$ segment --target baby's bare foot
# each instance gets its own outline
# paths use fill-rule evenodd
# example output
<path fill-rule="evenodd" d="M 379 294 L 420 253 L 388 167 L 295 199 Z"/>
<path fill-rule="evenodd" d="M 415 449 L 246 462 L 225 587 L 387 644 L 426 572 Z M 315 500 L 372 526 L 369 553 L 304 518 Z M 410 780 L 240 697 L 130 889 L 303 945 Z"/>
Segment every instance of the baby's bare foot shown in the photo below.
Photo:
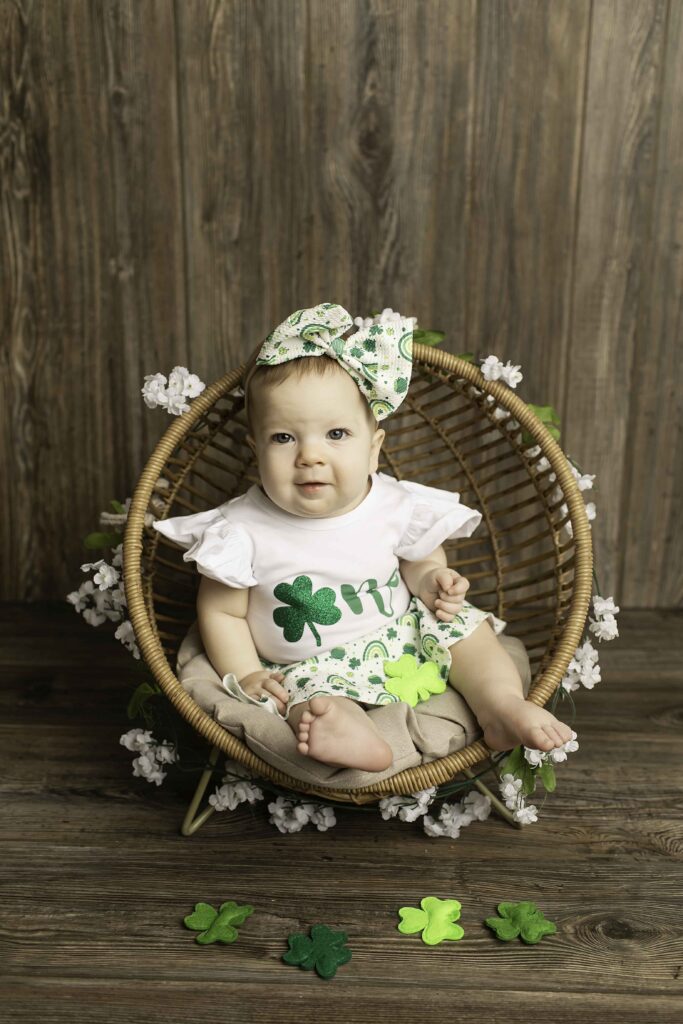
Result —
<path fill-rule="evenodd" d="M 357 768 L 369 771 L 383 771 L 391 765 L 393 758 L 392 750 L 375 729 L 362 709 L 352 701 L 343 698 L 313 697 L 309 702 L 309 709 L 303 712 L 297 728 L 298 742 L 297 749 L 303 754 L 328 764 Z"/>
<path fill-rule="evenodd" d="M 572 729 L 556 718 L 548 711 L 522 698 L 513 697 L 496 706 L 488 717 L 479 722 L 483 730 L 485 743 L 493 750 L 506 750 L 521 744 L 533 749 L 545 751 L 561 746 L 571 738 Z"/>

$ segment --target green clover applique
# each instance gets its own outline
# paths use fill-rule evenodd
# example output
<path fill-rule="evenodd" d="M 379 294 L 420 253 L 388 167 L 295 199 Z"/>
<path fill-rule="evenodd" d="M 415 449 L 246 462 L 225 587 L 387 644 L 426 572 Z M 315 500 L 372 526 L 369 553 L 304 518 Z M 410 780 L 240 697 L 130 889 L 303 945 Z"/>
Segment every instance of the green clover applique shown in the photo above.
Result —
<path fill-rule="evenodd" d="M 414 707 L 418 702 L 426 700 L 432 694 L 441 693 L 446 690 L 446 681 L 441 677 L 438 666 L 433 662 L 426 662 L 419 666 L 413 654 L 403 654 L 398 661 L 384 661 L 384 670 L 390 681 L 385 680 L 383 689 Z"/>
<path fill-rule="evenodd" d="M 301 639 L 305 626 L 309 626 L 315 636 L 317 646 L 321 646 L 321 638 L 313 623 L 328 625 L 338 622 L 342 614 L 339 608 L 335 606 L 335 591 L 328 587 L 321 588 L 312 594 L 312 581 L 306 574 L 296 577 L 292 584 L 280 583 L 274 589 L 274 596 L 292 607 L 278 607 L 273 613 L 273 618 L 276 624 L 284 629 L 284 638 L 289 642 L 296 643 Z"/>
<path fill-rule="evenodd" d="M 184 918 L 184 925 L 189 929 L 202 932 L 196 938 L 196 943 L 207 944 L 215 942 L 232 943 L 238 938 L 237 926 L 242 924 L 253 912 L 254 908 L 249 905 L 239 905 L 233 901 L 228 901 L 220 905 L 218 912 L 209 904 L 201 902 L 195 905 L 194 912 Z"/>
<path fill-rule="evenodd" d="M 518 936 L 525 942 L 529 944 L 536 944 L 546 935 L 554 934 L 558 931 L 556 925 L 551 921 L 545 918 L 542 912 L 537 909 L 535 903 L 528 901 L 519 903 L 507 902 L 500 902 L 497 907 L 499 917 L 490 917 L 485 920 L 485 924 L 495 932 L 497 938 L 503 941 L 511 941 Z"/>
<path fill-rule="evenodd" d="M 461 903 L 456 900 L 443 900 L 432 896 L 422 898 L 420 905 L 422 909 L 406 907 L 400 909 L 399 914 L 402 919 L 397 929 L 404 934 L 413 934 L 422 930 L 421 938 L 424 943 L 430 945 L 435 945 L 446 940 L 457 941 L 463 937 L 464 931 L 460 925 L 453 923 L 460 918 Z"/>
<path fill-rule="evenodd" d="M 347 938 L 346 932 L 333 930 L 324 925 L 313 925 L 310 930 L 310 937 L 302 933 L 294 933 L 288 936 L 289 950 L 282 956 L 282 960 L 289 964 L 298 966 L 305 970 L 315 969 L 319 976 L 327 980 L 334 976 L 338 967 L 348 962 L 352 957 L 352 951 L 346 946 Z"/>

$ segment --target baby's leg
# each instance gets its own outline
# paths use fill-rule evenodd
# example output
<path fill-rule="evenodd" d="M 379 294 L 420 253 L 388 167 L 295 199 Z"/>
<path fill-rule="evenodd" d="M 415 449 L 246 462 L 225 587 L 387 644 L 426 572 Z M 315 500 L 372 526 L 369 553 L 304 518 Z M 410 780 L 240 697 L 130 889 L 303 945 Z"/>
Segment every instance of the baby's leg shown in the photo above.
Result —
<path fill-rule="evenodd" d="M 498 640 L 488 621 L 484 620 L 472 633 L 449 648 L 452 660 L 448 681 L 464 698 L 476 717 L 483 731 L 485 743 L 493 750 L 506 750 L 521 744 L 534 749 L 549 750 L 571 739 L 571 729 L 547 711 L 524 698 L 521 679 L 512 659 Z"/>
<path fill-rule="evenodd" d="M 358 768 L 369 771 L 383 771 L 392 764 L 393 752 L 389 746 L 381 737 L 375 725 L 363 709 L 351 699 L 337 696 L 317 696 L 295 705 L 289 710 L 288 721 L 299 741 L 297 747 L 299 752 L 327 764 Z"/>

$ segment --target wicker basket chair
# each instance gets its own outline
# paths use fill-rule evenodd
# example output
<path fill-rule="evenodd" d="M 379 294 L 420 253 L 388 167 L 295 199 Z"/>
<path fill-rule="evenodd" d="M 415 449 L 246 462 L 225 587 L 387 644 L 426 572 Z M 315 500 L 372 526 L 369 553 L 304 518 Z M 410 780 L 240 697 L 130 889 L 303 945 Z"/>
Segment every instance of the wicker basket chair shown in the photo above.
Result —
<path fill-rule="evenodd" d="M 508 622 L 506 634 L 522 639 L 530 659 L 532 678 L 528 699 L 543 707 L 556 690 L 582 637 L 592 591 L 592 545 L 584 502 L 562 450 L 524 401 L 504 384 L 485 380 L 475 365 L 437 348 L 414 344 L 412 385 L 399 410 L 383 424 L 387 432 L 380 458 L 379 471 L 460 493 L 462 501 L 482 512 L 482 522 L 471 538 L 444 542 L 449 563 L 469 579 L 468 601 Z M 374 785 L 351 791 L 312 788 L 267 764 L 208 715 L 185 691 L 173 671 L 179 645 L 196 616 L 195 601 L 199 577 L 195 567 L 182 561 L 182 550 L 144 523 L 152 498 L 164 500 L 163 512 L 154 507 L 154 518 L 191 514 L 211 508 L 245 492 L 258 479 L 254 459 L 245 439 L 244 398 L 237 392 L 245 366 L 230 371 L 193 400 L 190 410 L 175 420 L 157 444 L 133 493 L 124 540 L 124 581 L 129 614 L 141 654 L 164 693 L 187 722 L 213 746 L 210 763 L 214 766 L 221 752 L 256 775 L 290 791 L 347 803 L 368 804 L 391 794 L 407 794 L 446 783 L 490 757 L 491 750 L 480 740 L 444 758 L 400 772 Z M 212 771 L 206 771 L 182 830 L 187 836 L 202 822 L 189 823 Z"/>

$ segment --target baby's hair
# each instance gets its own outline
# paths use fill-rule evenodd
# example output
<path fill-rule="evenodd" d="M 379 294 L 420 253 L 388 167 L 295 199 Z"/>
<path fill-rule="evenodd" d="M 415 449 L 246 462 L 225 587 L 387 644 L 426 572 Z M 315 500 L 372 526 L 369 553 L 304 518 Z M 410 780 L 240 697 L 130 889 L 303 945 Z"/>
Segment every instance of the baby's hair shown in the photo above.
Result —
<path fill-rule="evenodd" d="M 262 341 L 248 359 L 245 368 L 242 380 L 242 387 L 244 391 L 246 419 L 250 432 L 253 432 L 253 385 L 255 380 L 260 388 L 277 386 L 294 374 L 300 380 L 303 376 L 314 375 L 321 377 L 337 372 L 347 373 L 334 359 L 326 355 L 316 356 L 302 356 L 286 362 L 273 365 L 256 365 L 256 360 L 262 345 Z M 366 399 L 360 394 L 361 400 L 366 411 L 367 422 L 373 433 L 378 428 L 378 423 L 374 416 Z"/>

